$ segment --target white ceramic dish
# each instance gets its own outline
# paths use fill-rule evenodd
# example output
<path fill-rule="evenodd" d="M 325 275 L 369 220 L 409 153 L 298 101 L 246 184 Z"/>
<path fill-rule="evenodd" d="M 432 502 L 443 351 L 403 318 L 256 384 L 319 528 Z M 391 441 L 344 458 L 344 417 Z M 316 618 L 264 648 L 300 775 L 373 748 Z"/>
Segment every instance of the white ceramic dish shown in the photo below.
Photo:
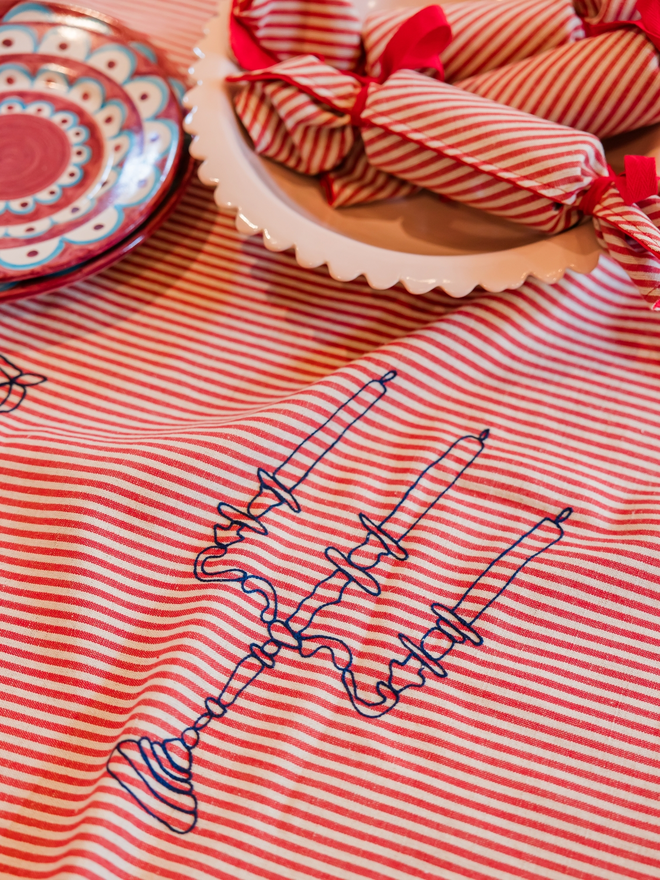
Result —
<path fill-rule="evenodd" d="M 233 110 L 225 78 L 238 69 L 231 56 L 228 39 L 229 0 L 220 0 L 217 15 L 207 25 L 204 38 L 194 53 L 199 57 L 190 71 L 198 84 L 183 99 L 190 110 L 185 126 L 194 137 L 192 154 L 203 161 L 199 172 L 202 183 L 215 186 L 215 200 L 220 207 L 236 210 L 236 229 L 247 234 L 261 233 L 266 247 L 274 252 L 294 248 L 298 264 L 309 268 L 327 264 L 331 276 L 345 282 L 363 274 L 372 289 L 386 289 L 400 281 L 410 293 L 421 294 L 438 287 L 455 297 L 465 296 L 478 285 L 492 292 L 517 288 L 530 276 L 554 284 L 568 268 L 584 274 L 594 270 L 600 253 L 591 222 L 549 238 L 459 204 L 444 202 L 428 192 L 405 200 L 336 210 L 328 207 L 317 183 L 255 154 Z M 388 6 L 423 5 L 424 0 L 355 0 L 362 12 Z M 660 139 L 655 133 L 635 138 L 634 151 L 649 153 Z M 630 137 L 614 153 L 633 152 Z"/>

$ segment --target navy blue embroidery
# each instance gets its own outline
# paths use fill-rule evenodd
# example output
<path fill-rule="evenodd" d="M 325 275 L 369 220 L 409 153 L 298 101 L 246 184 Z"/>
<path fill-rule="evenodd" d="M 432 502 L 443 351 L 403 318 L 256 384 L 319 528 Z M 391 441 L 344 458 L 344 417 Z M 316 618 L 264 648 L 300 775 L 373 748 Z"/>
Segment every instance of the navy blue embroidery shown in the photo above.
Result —
<path fill-rule="evenodd" d="M 553 518 L 545 517 L 491 562 L 452 608 L 437 602 L 430 605 L 429 628 L 420 640 L 405 632 L 398 632 L 399 658 L 382 657 L 389 674 L 375 685 L 377 699 L 366 699 L 357 684 L 352 653 L 345 641 L 313 630 L 322 609 L 342 602 L 346 588 L 351 585 L 376 598 L 382 593 L 378 567 L 385 557 L 406 561 L 405 538 L 463 475 L 484 449 L 490 431 L 460 437 L 421 473 L 382 522 L 375 523 L 362 513 L 358 517 L 366 533 L 363 541 L 346 553 L 331 545 L 324 552 L 330 571 L 284 620 L 278 617 L 278 593 L 270 581 L 238 568 L 222 568 L 228 549 L 255 533 L 267 536 L 267 514 L 283 504 L 296 514 L 302 511 L 294 490 L 355 423 L 378 402 L 397 373 L 391 372 L 366 384 L 313 433 L 272 473 L 258 469 L 259 488 L 244 511 L 222 501 L 217 507 L 222 520 L 215 528 L 215 543 L 198 554 L 194 572 L 199 581 L 234 582 L 245 592 L 259 594 L 265 603 L 260 615 L 270 637 L 262 644 L 252 643 L 248 654 L 239 661 L 220 693 L 206 698 L 204 712 L 178 737 L 159 742 L 146 738 L 121 740 L 108 761 L 107 770 L 133 797 L 144 810 L 177 834 L 191 832 L 197 821 L 197 803 L 192 784 L 192 752 L 199 741 L 199 732 L 214 719 L 223 717 L 243 691 L 266 669 L 272 669 L 281 650 L 291 650 L 306 658 L 324 651 L 337 671 L 355 710 L 364 717 L 377 718 L 394 709 L 406 689 L 423 687 L 429 674 L 438 679 L 448 675 L 440 662 L 458 644 L 482 645 L 482 638 L 473 625 L 529 562 L 563 538 L 562 523 L 573 513 L 569 507 Z"/>
<path fill-rule="evenodd" d="M 24 373 L 7 359 L 0 355 L 0 415 L 9 413 L 18 408 L 25 398 L 28 387 L 40 384 L 46 381 L 46 377 L 36 374 Z"/>

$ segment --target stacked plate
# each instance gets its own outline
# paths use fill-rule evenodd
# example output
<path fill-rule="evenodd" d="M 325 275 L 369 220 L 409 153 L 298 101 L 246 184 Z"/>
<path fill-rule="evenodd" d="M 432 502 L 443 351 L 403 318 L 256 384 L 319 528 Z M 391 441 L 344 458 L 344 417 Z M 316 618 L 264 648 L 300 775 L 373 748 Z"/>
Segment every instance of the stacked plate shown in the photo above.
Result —
<path fill-rule="evenodd" d="M 183 113 L 181 102 L 184 88 L 167 62 L 151 45 L 113 20 L 84 10 L 55 3 L 19 2 L 0 19 L 0 301 L 55 289 L 86 277 L 115 262 L 154 231 L 168 217 L 180 199 L 193 168 L 182 127 Z"/>

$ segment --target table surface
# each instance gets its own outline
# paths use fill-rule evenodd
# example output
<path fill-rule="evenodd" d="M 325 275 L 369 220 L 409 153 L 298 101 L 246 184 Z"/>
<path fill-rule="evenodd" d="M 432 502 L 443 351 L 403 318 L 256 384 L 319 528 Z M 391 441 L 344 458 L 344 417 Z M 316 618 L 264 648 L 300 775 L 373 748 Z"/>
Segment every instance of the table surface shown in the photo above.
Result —
<path fill-rule="evenodd" d="M 273 878 L 328 880 L 632 878 L 649 880 L 660 873 L 660 636 L 660 481 L 658 477 L 660 325 L 616 267 L 605 259 L 591 277 L 570 275 L 552 287 L 531 281 L 518 291 L 453 300 L 439 292 L 416 298 L 401 289 L 374 293 L 361 280 L 344 285 L 236 233 L 232 217 L 216 208 L 211 193 L 195 180 L 175 214 L 153 238 L 103 274 L 56 293 L 0 306 L 0 353 L 20 372 L 46 377 L 43 384 L 11 386 L 15 408 L 0 410 L 0 546 L 3 636 L 0 640 L 1 876 L 28 878 Z M 106 772 L 106 762 L 120 739 L 178 737 L 263 632 L 261 600 L 231 585 L 195 579 L 195 556 L 212 542 L 218 501 L 244 508 L 259 486 L 257 468 L 272 471 L 364 384 L 395 369 L 384 398 L 349 429 L 295 492 L 303 511 L 276 510 L 266 536 L 253 534 L 235 550 L 234 564 L 276 583 L 283 608 L 290 609 L 330 572 L 323 548 L 347 550 L 365 538 L 359 512 L 380 523 L 420 473 L 458 439 L 490 428 L 483 452 L 403 542 L 409 559 L 382 561 L 382 595 L 376 598 L 354 587 L 318 621 L 352 647 L 357 685 L 369 694 L 384 658 L 405 656 L 396 635 L 433 625 L 430 601 L 454 605 L 486 567 L 544 518 L 573 507 L 563 538 L 530 561 L 477 623 L 483 646 L 458 645 L 444 664 L 449 676 L 404 692 L 399 706 L 378 720 L 356 713 L 326 652 L 309 659 L 287 651 L 204 735 L 194 754 L 194 784 L 200 812 L 196 829 L 178 837 L 146 813 Z M 213 0 L 98 0 L 96 7 L 145 32 L 185 69 Z"/>

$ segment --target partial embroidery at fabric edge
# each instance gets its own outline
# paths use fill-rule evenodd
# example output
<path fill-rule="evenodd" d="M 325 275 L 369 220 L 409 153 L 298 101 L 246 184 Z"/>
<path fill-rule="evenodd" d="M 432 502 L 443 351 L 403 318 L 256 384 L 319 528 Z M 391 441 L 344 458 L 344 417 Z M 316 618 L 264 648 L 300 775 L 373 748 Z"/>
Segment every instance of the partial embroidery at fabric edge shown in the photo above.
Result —
<path fill-rule="evenodd" d="M 21 405 L 25 398 L 29 387 L 41 384 L 46 381 L 46 377 L 38 374 L 26 373 L 0 354 L 0 416 L 13 412 Z"/>

